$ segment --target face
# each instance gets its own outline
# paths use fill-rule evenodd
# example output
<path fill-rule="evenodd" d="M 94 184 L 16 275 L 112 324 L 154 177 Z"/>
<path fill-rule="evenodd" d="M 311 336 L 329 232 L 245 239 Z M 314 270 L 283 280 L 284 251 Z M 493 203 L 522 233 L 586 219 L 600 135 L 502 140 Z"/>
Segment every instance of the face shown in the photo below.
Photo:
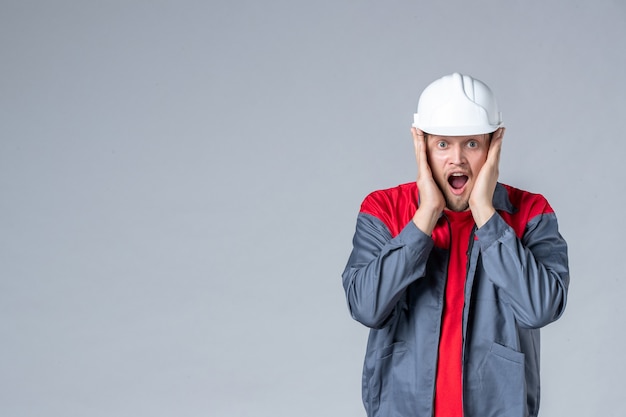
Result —
<path fill-rule="evenodd" d="M 479 172 L 486 160 L 490 141 L 490 134 L 482 134 L 470 136 L 447 136 L 427 135 L 427 155 L 433 177 L 443 194 L 446 201 L 446 208 L 453 211 L 464 211 L 469 209 L 469 198 Z"/>

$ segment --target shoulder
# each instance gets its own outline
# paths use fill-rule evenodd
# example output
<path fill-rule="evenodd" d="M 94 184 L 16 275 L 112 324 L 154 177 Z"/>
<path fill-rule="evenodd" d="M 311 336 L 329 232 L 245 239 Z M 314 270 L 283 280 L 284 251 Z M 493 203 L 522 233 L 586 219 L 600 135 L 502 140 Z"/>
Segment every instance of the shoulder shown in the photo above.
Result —
<path fill-rule="evenodd" d="M 394 236 L 400 231 L 413 216 L 417 208 L 418 190 L 415 182 L 403 184 L 390 188 L 375 191 L 370 193 L 363 201 L 360 209 L 360 213 L 370 215 L 378 219 L 383 222 Z"/>
<path fill-rule="evenodd" d="M 507 193 L 510 202 L 518 213 L 526 215 L 523 217 L 531 218 L 541 214 L 546 214 L 554 212 L 548 201 L 543 195 L 520 189 L 506 184 L 502 184 Z"/>
<path fill-rule="evenodd" d="M 371 192 L 363 201 L 361 205 L 361 212 L 367 213 L 375 215 L 379 211 L 384 211 L 401 206 L 408 206 L 412 204 L 416 207 L 417 197 L 417 187 L 415 182 L 412 182 L 399 185 L 394 187 Z"/>
<path fill-rule="evenodd" d="M 516 188 L 505 184 L 501 184 L 506 192 L 510 204 L 511 210 L 507 210 L 499 211 L 502 217 L 515 231 L 520 238 L 529 226 L 543 219 L 554 218 L 554 211 L 547 200 L 543 195 Z"/>

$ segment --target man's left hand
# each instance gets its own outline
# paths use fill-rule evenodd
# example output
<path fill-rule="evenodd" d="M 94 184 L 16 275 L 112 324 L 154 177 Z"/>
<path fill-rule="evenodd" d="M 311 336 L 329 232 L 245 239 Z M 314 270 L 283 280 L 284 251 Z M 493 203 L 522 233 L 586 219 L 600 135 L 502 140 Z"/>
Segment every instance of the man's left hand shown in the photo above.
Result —
<path fill-rule="evenodd" d="M 493 205 L 493 197 L 499 174 L 499 165 L 502 142 L 505 128 L 499 128 L 493 134 L 486 161 L 482 167 L 477 177 L 469 199 L 469 205 L 476 224 L 478 228 L 482 227 L 492 216 L 495 212 Z"/>

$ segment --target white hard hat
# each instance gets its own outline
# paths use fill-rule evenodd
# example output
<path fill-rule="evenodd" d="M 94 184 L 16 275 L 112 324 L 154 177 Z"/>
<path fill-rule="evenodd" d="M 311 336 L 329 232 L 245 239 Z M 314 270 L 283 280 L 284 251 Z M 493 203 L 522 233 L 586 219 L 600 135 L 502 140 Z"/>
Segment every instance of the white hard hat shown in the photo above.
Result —
<path fill-rule="evenodd" d="M 435 81 L 425 88 L 419 99 L 417 111 L 414 116 L 413 126 L 429 134 L 445 136 L 460 136 L 490 133 L 498 129 L 502 124 L 501 114 L 494 95 L 487 85 L 480 81 L 469 76 L 454 72 Z"/>

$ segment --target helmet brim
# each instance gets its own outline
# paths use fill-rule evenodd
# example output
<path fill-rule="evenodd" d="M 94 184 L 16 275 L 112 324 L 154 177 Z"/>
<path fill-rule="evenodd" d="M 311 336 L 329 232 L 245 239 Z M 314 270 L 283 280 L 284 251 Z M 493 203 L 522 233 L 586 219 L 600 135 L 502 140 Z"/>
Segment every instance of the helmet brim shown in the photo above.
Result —
<path fill-rule="evenodd" d="M 413 126 L 428 134 L 442 136 L 467 136 L 485 134 L 491 133 L 502 127 L 501 123 L 497 125 L 468 126 L 421 126 L 418 124 L 414 123 Z"/>

